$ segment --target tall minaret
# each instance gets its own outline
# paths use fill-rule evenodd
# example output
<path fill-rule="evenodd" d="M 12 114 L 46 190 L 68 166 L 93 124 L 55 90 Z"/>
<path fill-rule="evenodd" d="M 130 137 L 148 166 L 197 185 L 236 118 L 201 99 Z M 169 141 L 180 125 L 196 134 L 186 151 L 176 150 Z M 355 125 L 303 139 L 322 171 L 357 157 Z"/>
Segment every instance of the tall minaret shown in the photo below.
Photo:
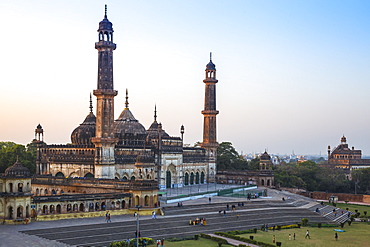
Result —
<path fill-rule="evenodd" d="M 205 84 L 205 99 L 204 110 L 201 112 L 204 116 L 203 139 L 203 142 L 201 143 L 201 147 L 205 148 L 209 159 L 208 180 L 210 182 L 214 181 L 216 173 L 216 160 L 218 143 L 217 142 L 216 119 L 216 115 L 220 112 L 216 110 L 216 84 L 218 81 L 216 78 L 216 72 L 215 65 L 212 61 L 212 54 L 210 54 L 210 61 L 206 67 L 206 77 L 203 81 Z"/>
<path fill-rule="evenodd" d="M 118 141 L 118 139 L 114 137 L 114 98 L 118 92 L 113 87 L 113 52 L 116 48 L 116 44 L 113 43 L 113 32 L 112 23 L 107 18 L 107 7 L 105 4 L 105 12 L 104 19 L 100 22 L 98 31 L 99 35 L 99 42 L 95 42 L 95 47 L 98 51 L 98 76 L 97 89 L 92 92 L 97 98 L 96 129 L 96 136 L 91 140 L 95 145 L 95 157 L 94 172 L 96 178 L 110 178 L 114 179 L 115 171 L 115 162 L 114 149 L 115 145 Z"/>

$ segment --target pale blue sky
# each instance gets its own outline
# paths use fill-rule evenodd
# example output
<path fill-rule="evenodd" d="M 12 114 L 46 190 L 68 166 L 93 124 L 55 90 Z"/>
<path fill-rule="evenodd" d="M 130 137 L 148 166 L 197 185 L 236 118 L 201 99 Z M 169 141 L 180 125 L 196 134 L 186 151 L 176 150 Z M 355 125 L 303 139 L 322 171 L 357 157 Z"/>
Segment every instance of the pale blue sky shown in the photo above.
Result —
<path fill-rule="evenodd" d="M 343 133 L 347 138 L 349 145 L 362 150 L 364 154 L 370 154 L 370 28 L 370 1 L 143 1 L 21 1 L 1 0 L 0 5 L 1 38 L 0 83 L 0 140 L 26 144 L 33 139 L 35 126 L 39 123 L 44 127 L 46 143 L 70 143 L 70 134 L 84 119 L 89 110 L 89 93 L 96 89 L 97 55 L 94 45 L 98 38 L 97 28 L 104 15 L 104 4 L 108 4 L 108 17 L 114 28 L 114 42 L 118 45 L 114 55 L 114 84 L 119 93 L 115 100 L 115 119 L 124 108 L 125 88 L 129 90 L 130 109 L 136 117 L 147 129 L 153 120 L 153 107 L 157 103 L 158 119 L 170 135 L 179 136 L 180 125 L 185 125 L 185 144 L 202 140 L 204 83 L 204 70 L 212 50 L 219 82 L 217 86 L 218 142 L 231 141 L 239 152 L 247 153 L 267 150 L 271 153 L 290 154 L 293 149 L 296 154 L 325 154 L 327 145 L 337 146 Z"/>

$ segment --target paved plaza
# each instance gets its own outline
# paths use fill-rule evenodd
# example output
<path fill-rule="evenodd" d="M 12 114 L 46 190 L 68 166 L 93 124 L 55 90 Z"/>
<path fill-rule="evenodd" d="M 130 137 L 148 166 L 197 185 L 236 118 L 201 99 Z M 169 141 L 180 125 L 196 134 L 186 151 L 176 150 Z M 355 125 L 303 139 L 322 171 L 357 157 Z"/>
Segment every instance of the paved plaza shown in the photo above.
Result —
<path fill-rule="evenodd" d="M 325 221 L 306 208 L 317 203 L 307 197 L 305 206 L 297 207 L 288 202 L 282 202 L 281 197 L 303 200 L 303 197 L 284 192 L 269 190 L 269 197 L 248 201 L 244 198 L 220 197 L 214 195 L 210 206 L 208 197 L 183 202 L 184 207 L 179 208 L 176 203 L 162 205 L 165 209 L 165 216 L 158 216 L 158 220 L 154 220 L 149 216 L 140 216 L 140 230 L 143 236 L 155 238 L 178 236 L 187 236 L 202 232 L 211 233 L 217 230 L 230 230 L 243 227 L 258 227 L 262 222 L 278 224 L 282 224 L 301 219 L 303 214 L 318 220 Z M 117 241 L 134 237 L 136 226 L 136 219 L 131 215 L 113 215 L 111 223 L 106 223 L 104 217 L 32 222 L 28 225 L 0 225 L 0 246 L 12 247 L 35 246 L 107 246 L 112 241 Z M 241 201 L 245 202 L 245 207 L 237 207 L 237 214 L 228 210 L 226 218 L 218 213 L 225 208 L 226 204 L 237 204 Z M 188 226 L 188 220 L 197 217 L 206 217 L 208 226 Z M 193 185 L 190 189 L 191 193 L 207 191 L 207 185 Z M 174 188 L 167 191 L 169 195 L 180 194 L 184 194 L 184 190 L 189 188 Z M 216 190 L 225 188 L 225 186 L 217 185 Z M 254 215 L 258 215 L 258 219 L 254 219 Z M 279 215 L 275 214 L 278 207 Z"/>

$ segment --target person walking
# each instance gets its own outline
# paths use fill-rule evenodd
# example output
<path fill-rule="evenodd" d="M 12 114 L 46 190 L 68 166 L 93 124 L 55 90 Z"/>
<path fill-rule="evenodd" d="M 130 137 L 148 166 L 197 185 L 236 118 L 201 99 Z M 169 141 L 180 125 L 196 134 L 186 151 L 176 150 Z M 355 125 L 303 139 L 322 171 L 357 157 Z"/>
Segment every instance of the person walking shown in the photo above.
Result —
<path fill-rule="evenodd" d="M 338 239 L 338 235 L 336 231 L 335 233 L 335 239 L 337 242 Z"/>
<path fill-rule="evenodd" d="M 310 239 L 310 237 L 309 230 L 306 231 L 305 239 L 308 239 L 306 238 Z"/>
<path fill-rule="evenodd" d="M 108 212 L 107 220 L 107 224 L 109 221 L 111 224 L 111 216 Z"/>
<path fill-rule="evenodd" d="M 223 217 L 226 217 L 226 211 L 224 209 L 223 213 Z"/>
<path fill-rule="evenodd" d="M 293 236 L 293 240 L 296 240 L 296 234 L 294 232 Z"/>

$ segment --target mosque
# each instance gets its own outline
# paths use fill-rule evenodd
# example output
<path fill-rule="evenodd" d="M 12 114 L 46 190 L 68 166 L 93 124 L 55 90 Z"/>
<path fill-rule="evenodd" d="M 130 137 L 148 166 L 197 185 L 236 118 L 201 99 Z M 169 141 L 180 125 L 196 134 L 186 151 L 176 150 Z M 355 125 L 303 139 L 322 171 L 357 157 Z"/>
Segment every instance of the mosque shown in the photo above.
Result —
<path fill-rule="evenodd" d="M 118 93 L 113 86 L 113 52 L 116 48 L 113 38 L 113 26 L 107 17 L 107 7 L 104 17 L 99 24 L 98 37 L 95 47 L 98 51 L 98 71 L 97 88 L 92 92 L 97 99 L 96 115 L 93 111 L 91 95 L 90 99 L 90 110 L 84 121 L 71 132 L 71 144 L 57 145 L 44 143 L 44 131 L 40 123 L 35 130 L 35 143 L 37 148 L 36 167 L 36 175 L 32 176 L 27 168 L 23 167 L 18 161 L 6 170 L 4 174 L 0 174 L 0 217 L 4 223 L 12 224 L 29 218 L 33 220 L 59 219 L 65 217 L 98 217 L 107 210 L 117 213 L 130 213 L 141 208 L 150 211 L 161 208 L 158 196 L 158 189 L 172 188 L 216 182 L 216 153 L 218 145 L 216 137 L 216 117 L 218 113 L 216 109 L 216 68 L 211 58 L 206 66 L 204 83 L 205 89 L 203 139 L 200 147 L 184 147 L 183 142 L 184 127 L 181 125 L 181 137 L 171 136 L 163 128 L 161 123 L 157 122 L 157 112 L 155 108 L 153 122 L 147 129 L 136 119 L 130 110 L 127 89 L 125 107 L 118 118 L 114 119 L 114 98 Z"/>
<path fill-rule="evenodd" d="M 181 125 L 181 137 L 169 135 L 164 129 L 161 123 L 157 122 L 157 111 L 154 109 L 154 119 L 149 128 L 145 128 L 134 116 L 129 107 L 129 99 L 127 89 L 125 106 L 118 118 L 114 119 L 114 98 L 118 92 L 114 90 L 113 77 L 113 51 L 117 48 L 113 40 L 113 26 L 107 17 L 107 9 L 105 9 L 104 19 L 99 23 L 98 38 L 94 48 L 98 50 L 98 71 L 97 88 L 92 92 L 96 99 L 96 115 L 93 111 L 91 95 L 90 96 L 90 111 L 83 122 L 71 132 L 71 144 L 60 145 L 46 144 L 44 140 L 44 130 L 40 124 L 36 127 L 35 136 L 37 147 L 37 153 L 36 170 L 38 175 L 49 175 L 62 178 L 71 177 L 107 179 L 114 179 L 122 181 L 135 180 L 154 180 L 158 182 L 160 189 L 180 187 L 195 184 L 214 183 L 216 174 L 216 152 L 218 145 L 216 137 L 216 117 L 218 113 L 216 109 L 216 69 L 211 58 L 205 69 L 205 101 L 202 113 L 204 117 L 203 140 L 200 147 L 184 147 L 183 140 L 184 127 Z"/>

